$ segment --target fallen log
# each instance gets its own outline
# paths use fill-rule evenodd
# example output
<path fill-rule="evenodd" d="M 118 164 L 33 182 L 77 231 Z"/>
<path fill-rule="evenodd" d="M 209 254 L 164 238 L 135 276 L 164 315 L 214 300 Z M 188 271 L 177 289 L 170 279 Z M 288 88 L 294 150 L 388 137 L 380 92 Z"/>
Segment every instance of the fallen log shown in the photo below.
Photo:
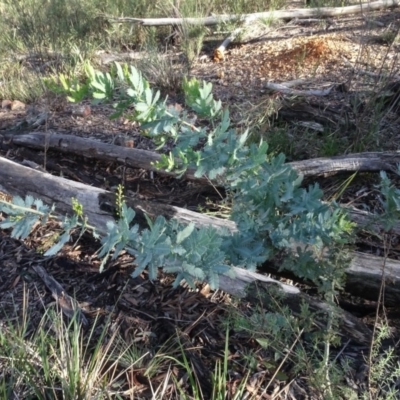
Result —
<path fill-rule="evenodd" d="M 163 170 L 159 170 L 153 165 L 160 160 L 160 155 L 155 152 L 119 146 L 104 143 L 71 135 L 37 132 L 24 134 L 12 135 L 8 137 L 14 144 L 39 149 L 55 150 L 65 153 L 70 153 L 89 158 L 120 163 L 127 166 L 155 171 L 160 174 L 171 176 L 176 176 L 176 174 Z M 395 171 L 400 161 L 400 152 L 367 152 L 363 153 L 357 153 L 340 156 L 318 158 L 288 163 L 294 169 L 305 177 L 321 176 L 326 177 L 339 173 L 361 171 Z M 183 176 L 188 179 L 199 180 L 193 176 L 195 171 L 191 169 Z"/>
<path fill-rule="evenodd" d="M 279 83 L 268 82 L 264 86 L 267 90 L 279 92 L 283 94 L 294 96 L 328 96 L 331 92 L 337 85 L 331 85 L 328 89 L 318 89 L 302 90 L 290 89 L 287 85 Z"/>
<path fill-rule="evenodd" d="M 82 204 L 84 211 L 88 218 L 88 223 L 96 227 L 100 232 L 104 232 L 107 221 L 113 220 L 112 208 L 115 207 L 115 196 L 107 191 L 78 183 L 25 167 L 0 157 L 0 190 L 12 195 L 24 196 L 29 194 L 36 198 L 40 198 L 49 204 L 55 204 L 58 211 L 71 213 L 70 198 L 74 197 Z M 318 311 L 320 316 L 316 321 L 320 329 L 326 329 L 326 320 L 330 310 L 330 306 L 323 302 L 314 299 L 304 294 L 297 288 L 280 282 L 256 273 L 233 267 L 236 276 L 234 280 L 225 276 L 220 276 L 220 288 L 228 293 L 259 303 L 260 298 L 269 298 L 270 291 L 278 290 L 284 296 L 286 304 L 292 309 L 293 313 L 299 313 L 301 304 L 306 301 L 311 310 Z M 217 218 L 205 216 L 175 207 L 166 205 L 149 207 L 150 203 L 134 199 L 127 201 L 128 206 L 133 207 L 139 214 L 150 211 L 149 213 L 169 210 L 169 216 L 176 218 L 183 222 L 193 222 L 199 225 L 215 226 Z M 365 324 L 349 313 L 340 310 L 339 318 L 342 331 L 345 335 L 360 343 L 367 344 L 371 339 L 371 332 Z M 246 290 L 248 285 L 256 287 L 260 296 L 256 296 L 254 290 Z M 233 227 L 232 222 L 220 220 L 220 224 Z"/>
<path fill-rule="evenodd" d="M 157 171 L 158 174 L 169 176 L 177 176 L 172 172 L 156 169 L 155 164 L 162 158 L 159 154 L 151 151 L 132 148 L 119 146 L 102 142 L 70 135 L 39 132 L 32 132 L 32 133 L 13 135 L 7 137 L 15 144 L 40 149 L 56 150 L 65 153 L 74 154 L 88 158 L 93 159 L 116 162 L 130 167 L 141 168 L 151 171 Z M 191 179 L 195 179 L 193 170 L 188 170 L 184 177 Z"/>
<path fill-rule="evenodd" d="M 378 301 L 381 287 L 382 279 L 384 280 L 384 295 L 383 304 L 386 306 L 398 306 L 400 298 L 400 261 L 392 259 L 388 259 L 370 254 L 354 251 L 350 253 L 351 260 L 349 265 L 346 269 L 346 276 L 345 291 L 359 297 L 376 302 Z M 259 267 L 259 270 L 265 273 L 271 273 L 277 275 L 281 275 L 298 282 L 302 281 L 290 272 L 279 272 L 280 265 L 273 260 L 267 262 Z"/>
<path fill-rule="evenodd" d="M 69 135 L 49 134 L 38 132 L 11 136 L 13 143 L 34 148 L 55 150 L 67 153 L 71 153 L 90 158 L 116 162 L 136 168 L 140 168 L 171 176 L 177 176 L 170 172 L 156 169 L 153 164 L 160 160 L 160 156 L 154 152 L 117 146 Z M 340 172 L 367 171 L 395 171 L 397 166 L 400 162 L 400 152 L 372 152 L 368 153 L 350 154 L 342 156 L 320 158 L 289 163 L 297 172 L 305 177 L 330 176 Z M 376 217 L 364 211 L 348 208 L 349 218 L 362 228 L 382 231 L 382 227 Z M 174 216 L 164 206 L 160 205 L 158 209 L 151 212 L 155 215 L 166 213 L 170 217 Z M 194 177 L 194 171 L 190 170 L 184 177 L 188 179 L 200 180 Z M 392 229 L 393 233 L 400 234 L 400 224 Z M 202 181 L 208 184 L 207 180 Z M 190 214 L 190 219 L 194 216 Z"/>
<path fill-rule="evenodd" d="M 262 303 L 265 308 L 269 309 L 275 293 L 284 293 L 284 302 L 291 310 L 296 315 L 300 315 L 302 304 L 307 304 L 311 312 L 322 313 L 323 317 L 322 321 L 316 321 L 320 329 L 325 329 L 323 320 L 331 311 L 331 306 L 321 301 L 315 299 L 303 293 L 296 286 L 287 285 L 257 273 L 234 267 L 235 275 L 234 279 L 222 275 L 219 280 L 219 285 L 220 289 L 228 293 L 247 300 L 254 304 L 258 304 Z M 365 344 L 370 343 L 371 334 L 370 331 L 362 321 L 345 311 L 339 310 L 338 316 L 341 333 L 359 343 Z"/>
<path fill-rule="evenodd" d="M 377 302 L 381 285 L 381 280 L 384 279 L 384 296 L 383 303 L 386 305 L 398 306 L 400 297 L 400 262 L 392 259 L 386 259 L 368 254 L 358 252 L 354 252 L 352 261 L 350 266 L 346 271 L 346 281 L 345 290 L 353 294 Z"/>
<path fill-rule="evenodd" d="M 225 51 L 226 49 L 229 45 L 244 29 L 244 27 L 240 27 L 232 31 L 229 35 L 221 44 L 218 48 L 214 50 L 213 55 L 213 60 L 217 62 L 222 61 L 225 59 Z M 247 25 L 247 22 L 245 20 L 244 25 Z"/>
<path fill-rule="evenodd" d="M 48 134 L 38 132 L 11 136 L 13 143 L 34 148 L 55 150 L 67 153 L 71 153 L 90 158 L 116 162 L 136 168 L 140 168 L 171 176 L 177 176 L 170 172 L 156 169 L 153 164 L 160 160 L 160 156 L 154 152 L 111 145 L 70 135 Z M 400 152 L 372 152 L 368 153 L 350 154 L 342 156 L 314 159 L 288 163 L 300 174 L 306 177 L 322 176 L 326 177 L 341 172 L 366 171 L 396 171 L 396 166 L 400 161 Z M 376 217 L 364 211 L 348 208 L 349 218 L 361 228 L 381 231 L 382 227 Z M 159 205 L 156 210 L 147 209 L 147 212 L 151 212 L 155 215 L 163 214 L 173 217 L 169 210 L 169 206 Z M 194 171 L 190 170 L 184 177 L 190 179 L 202 181 L 194 177 Z M 400 234 L 400 224 L 392 229 L 393 233 Z M 219 224 L 220 219 L 216 219 L 215 224 Z M 209 181 L 203 180 L 203 182 L 209 184 Z M 190 214 L 189 219 L 194 216 Z M 184 209 L 180 211 L 182 215 Z"/>
<path fill-rule="evenodd" d="M 171 25 L 175 26 L 186 25 L 206 25 L 206 26 L 237 21 L 243 21 L 250 22 L 259 19 L 292 19 L 296 18 L 301 19 L 314 17 L 319 18 L 326 16 L 339 16 L 386 8 L 394 7 L 399 5 L 398 0 L 382 0 L 369 3 L 363 3 L 356 5 L 341 7 L 324 7 L 286 10 L 282 10 L 236 15 L 216 15 L 199 18 L 145 18 L 123 17 L 115 17 L 104 15 L 104 17 L 111 22 L 122 23 L 127 23 L 138 24 L 144 26 L 167 26 Z"/>
<path fill-rule="evenodd" d="M 397 170 L 397 165 L 400 161 L 400 152 L 396 151 L 391 152 L 371 152 L 357 153 L 331 157 L 324 157 L 287 163 L 300 174 L 306 177 L 311 176 L 320 176 L 327 177 L 337 173 L 362 171 L 369 172 L 389 171 L 394 172 Z"/>

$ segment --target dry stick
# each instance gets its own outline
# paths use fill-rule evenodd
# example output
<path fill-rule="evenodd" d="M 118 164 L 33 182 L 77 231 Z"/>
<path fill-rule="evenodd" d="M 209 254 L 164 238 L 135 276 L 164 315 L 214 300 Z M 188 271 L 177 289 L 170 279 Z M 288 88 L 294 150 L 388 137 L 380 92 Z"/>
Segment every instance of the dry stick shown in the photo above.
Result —
<path fill-rule="evenodd" d="M 295 345 L 296 345 L 300 338 L 304 330 L 304 327 L 298 334 L 291 346 L 289 350 L 286 354 L 277 368 L 275 372 L 269 381 L 264 391 L 266 392 L 271 383 L 275 378 L 281 369 L 283 365 L 286 361 L 289 356 L 292 352 Z"/>
<path fill-rule="evenodd" d="M 17 145 L 40 149 L 46 146 L 50 149 L 66 153 L 76 154 L 88 158 L 116 162 L 134 168 L 141 168 L 164 175 L 176 176 L 175 173 L 157 169 L 154 164 L 160 160 L 161 156 L 156 152 L 113 145 L 93 140 L 65 134 L 51 134 L 47 136 L 44 132 L 32 132 L 20 135 L 9 134 L 4 136 Z M 396 165 L 400 163 L 400 152 L 364 152 L 331 157 L 324 157 L 288 163 L 292 168 L 305 177 L 330 176 L 339 173 L 359 171 L 397 171 Z M 188 179 L 203 183 L 208 183 L 205 178 L 199 179 L 194 176 L 195 170 L 189 169 L 184 177 Z"/>
<path fill-rule="evenodd" d="M 43 267 L 39 265 L 31 266 L 34 270 L 40 277 L 43 281 L 47 287 L 52 293 L 53 298 L 54 298 L 64 314 L 71 319 L 76 313 L 77 321 L 82 323 L 83 325 L 87 326 L 88 322 L 77 302 L 77 301 L 67 294 L 63 287 L 51 276 L 49 275 Z"/>
<path fill-rule="evenodd" d="M 290 81 L 282 82 L 279 84 L 285 86 L 286 88 L 290 88 L 298 85 L 302 85 L 310 82 L 312 80 L 308 79 L 295 79 Z"/>

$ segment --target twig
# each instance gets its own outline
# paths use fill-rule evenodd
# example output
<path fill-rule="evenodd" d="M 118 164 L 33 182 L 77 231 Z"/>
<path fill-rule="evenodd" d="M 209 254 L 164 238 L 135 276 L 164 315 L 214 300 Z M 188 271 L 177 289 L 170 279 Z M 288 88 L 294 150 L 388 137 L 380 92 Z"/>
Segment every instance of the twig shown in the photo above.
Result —
<path fill-rule="evenodd" d="M 75 299 L 68 295 L 64 289 L 53 277 L 49 275 L 43 267 L 39 265 L 31 266 L 44 282 L 47 287 L 52 293 L 53 298 L 54 298 L 60 307 L 62 311 L 67 317 L 72 318 L 76 314 L 78 322 L 81 322 L 84 326 L 88 326 L 88 321 L 82 312 L 81 309 Z"/>

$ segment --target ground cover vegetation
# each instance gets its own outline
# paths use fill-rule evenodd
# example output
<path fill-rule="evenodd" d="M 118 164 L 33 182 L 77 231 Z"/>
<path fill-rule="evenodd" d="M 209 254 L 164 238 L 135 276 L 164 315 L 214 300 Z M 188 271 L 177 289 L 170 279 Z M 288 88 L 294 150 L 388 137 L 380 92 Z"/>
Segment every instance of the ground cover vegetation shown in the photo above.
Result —
<path fill-rule="evenodd" d="M 89 325 L 72 311 L 69 318 L 42 306 L 40 320 L 30 308 L 32 278 L 25 281 L 20 299 L 3 298 L 0 341 L 2 370 L 0 388 L 4 398 L 182 398 L 211 399 L 268 398 L 398 398 L 397 382 L 399 371 L 395 345 L 384 348 L 393 336 L 384 304 L 384 283 L 376 305 L 371 346 L 358 351 L 367 369 L 355 379 L 354 359 L 341 355 L 347 349 L 339 335 L 338 295 L 344 288 L 349 249 L 356 244 L 358 235 L 367 235 L 350 220 L 345 209 L 337 203 L 356 177 L 331 182 L 334 189 L 322 190 L 318 183 L 305 181 L 284 159 L 287 148 L 291 159 L 304 158 L 304 149 L 292 143 L 295 134 L 307 143 L 314 142 L 312 151 L 321 156 L 340 154 L 344 151 L 381 150 L 381 127 L 389 113 L 379 89 L 374 100 L 366 101 L 364 93 L 352 98 L 357 130 L 345 142 L 331 132 L 300 125 L 297 133 L 282 120 L 273 120 L 282 99 L 271 97 L 261 112 L 254 111 L 261 103 L 247 106 L 243 98 L 236 105 L 216 98 L 214 84 L 191 76 L 210 29 L 190 26 L 154 28 L 111 23 L 105 16 L 132 15 L 136 17 L 193 16 L 227 13 L 240 14 L 281 7 L 285 4 L 258 2 L 177 2 L 173 4 L 138 2 L 35 2 L 2 2 L 0 25 L 5 33 L 0 39 L 2 98 L 43 105 L 49 112 L 70 102 L 100 107 L 107 118 L 133 126 L 162 156 L 156 167 L 183 176 L 189 167 L 197 178 L 206 178 L 223 198 L 201 206 L 235 222 L 237 232 L 211 227 L 200 229 L 158 216 L 146 216 L 147 229 L 136 223 L 134 210 L 126 205 L 124 181 L 117 187 L 117 220 L 100 233 L 85 220 L 85 211 L 77 201 L 72 199 L 73 216 L 59 221 L 52 206 L 30 196 L 1 200 L 1 228 L 8 229 L 9 239 L 2 235 L 2 255 L 6 248 L 35 235 L 45 260 L 54 259 L 87 244 L 85 255 L 101 275 L 124 262 L 129 267 L 122 275 L 128 285 L 140 278 L 146 294 L 158 280 L 168 286 L 168 291 L 184 297 L 189 293 L 205 293 L 206 300 L 219 286 L 219 277 L 225 273 L 233 277 L 232 265 L 252 270 L 267 261 L 279 258 L 281 270 L 290 271 L 292 279 L 298 279 L 329 306 L 323 329 L 316 328 L 317 317 L 304 302 L 296 318 L 282 300 L 282 293 L 270 291 L 269 307 L 254 305 L 250 307 L 225 295 L 217 308 L 212 301 L 197 300 L 204 315 L 180 317 L 147 313 L 147 323 L 138 322 L 133 340 L 113 311 L 105 318 L 98 312 Z M 389 175 L 383 171 L 373 185 L 382 231 L 379 235 L 387 259 L 391 245 L 390 234 L 399 222 L 400 198 L 396 185 L 398 170 Z M 105 66 L 98 62 L 98 53 L 115 51 L 144 50 L 134 66 L 117 62 Z M 207 324 L 216 324 L 214 343 L 204 334 Z M 215 26 L 215 34 L 235 28 L 236 24 Z M 177 59 L 161 52 L 167 47 L 180 53 Z M 214 321 L 207 312 L 207 307 L 222 315 Z M 115 311 L 125 295 L 123 289 L 115 299 Z M 213 356 L 205 362 L 200 347 Z M 44 232 L 53 232 L 45 244 L 41 237 Z M 307 63 L 307 51 L 296 62 Z M 163 329 L 169 324 L 166 337 L 156 327 Z M 378 83 L 381 88 L 387 87 L 387 80 Z M 346 121 L 351 131 L 354 121 Z M 138 308 L 138 299 L 130 302 Z M 244 339 L 249 346 L 239 346 Z M 188 326 L 180 321 L 189 318 Z"/>

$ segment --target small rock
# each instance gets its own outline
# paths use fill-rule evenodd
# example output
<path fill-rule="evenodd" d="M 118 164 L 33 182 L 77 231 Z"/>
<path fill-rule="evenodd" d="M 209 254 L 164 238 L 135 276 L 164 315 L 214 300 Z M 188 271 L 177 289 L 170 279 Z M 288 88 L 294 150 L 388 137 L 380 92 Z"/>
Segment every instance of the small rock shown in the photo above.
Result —
<path fill-rule="evenodd" d="M 174 104 L 170 106 L 169 105 L 169 109 L 171 109 L 171 111 L 177 111 L 175 112 L 179 113 L 183 111 L 183 107 L 178 103 L 176 103 Z"/>
<path fill-rule="evenodd" d="M 25 110 L 26 104 L 22 102 L 17 100 L 14 100 L 11 105 L 11 110 L 14 111 L 18 111 Z"/>
<path fill-rule="evenodd" d="M 131 138 L 125 138 L 124 143 L 124 147 L 133 148 L 134 148 L 135 144 L 134 140 Z"/>
<path fill-rule="evenodd" d="M 133 148 L 135 147 L 135 144 L 134 139 L 128 136 L 127 137 L 121 136 L 117 136 L 114 142 L 117 145 L 124 147 Z"/>
<path fill-rule="evenodd" d="M 1 107 L 3 110 L 6 109 L 11 109 L 12 103 L 12 101 L 10 100 L 2 100 Z"/>
<path fill-rule="evenodd" d="M 91 107 L 88 105 L 81 105 L 73 108 L 72 113 L 72 115 L 78 116 L 86 118 L 87 117 L 91 114 Z"/>

